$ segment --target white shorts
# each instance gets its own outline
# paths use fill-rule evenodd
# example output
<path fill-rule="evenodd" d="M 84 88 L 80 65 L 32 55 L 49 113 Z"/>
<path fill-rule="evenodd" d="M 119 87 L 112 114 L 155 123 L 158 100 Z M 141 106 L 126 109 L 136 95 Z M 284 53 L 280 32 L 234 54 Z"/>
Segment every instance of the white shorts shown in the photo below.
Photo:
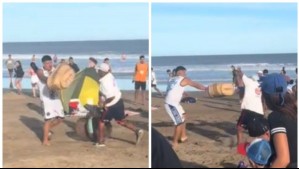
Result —
<path fill-rule="evenodd" d="M 44 114 L 44 118 L 45 120 L 49 120 L 55 118 L 64 118 L 64 112 L 62 104 L 60 100 L 59 99 L 49 100 L 51 99 L 46 99 L 46 100 L 43 98 L 44 99 L 42 103 L 43 104 Z"/>
<path fill-rule="evenodd" d="M 39 82 L 39 80 L 37 76 L 38 75 L 32 75 L 31 78 L 31 84 L 35 84 Z"/>
<path fill-rule="evenodd" d="M 165 108 L 167 112 L 173 121 L 175 125 L 176 126 L 181 124 L 185 122 L 184 112 L 185 114 L 185 112 L 182 106 L 180 105 L 172 106 L 174 105 L 165 104 Z"/>

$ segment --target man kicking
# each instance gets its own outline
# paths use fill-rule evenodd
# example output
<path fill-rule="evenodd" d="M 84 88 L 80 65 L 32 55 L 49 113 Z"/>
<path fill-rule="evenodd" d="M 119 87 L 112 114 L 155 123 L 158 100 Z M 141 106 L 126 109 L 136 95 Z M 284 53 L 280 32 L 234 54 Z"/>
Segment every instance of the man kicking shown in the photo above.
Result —
<path fill-rule="evenodd" d="M 143 136 L 144 132 L 142 129 L 139 129 L 125 120 L 125 112 L 124 103 L 121 97 L 121 93 L 117 85 L 116 81 L 114 77 L 110 71 L 110 67 L 107 63 L 102 63 L 99 68 L 98 72 L 101 91 L 101 93 L 105 98 L 104 106 L 105 110 L 105 111 L 99 121 L 98 129 L 98 143 L 96 143 L 97 148 L 98 147 L 104 147 L 105 145 L 105 123 L 109 122 L 113 119 L 115 119 L 118 124 L 134 132 L 136 136 L 136 145 L 139 144 Z"/>
<path fill-rule="evenodd" d="M 166 95 L 165 106 L 167 112 L 170 116 L 174 123 L 175 127 L 175 128 L 172 145 L 174 149 L 176 149 L 179 141 L 181 142 L 185 142 L 188 138 L 186 134 L 186 126 L 185 122 L 186 118 L 186 113 L 183 108 L 180 104 L 180 102 L 183 96 L 185 86 L 190 86 L 200 90 L 207 90 L 208 88 L 199 83 L 195 82 L 190 79 L 186 77 L 186 68 L 182 66 L 180 66 L 175 69 L 176 76 L 171 79 L 170 80 L 168 84 L 167 93 Z"/>
<path fill-rule="evenodd" d="M 48 77 L 55 69 L 53 66 L 52 58 L 50 56 L 46 55 L 42 57 L 42 61 L 43 65 L 42 69 L 38 69 L 34 62 L 31 63 L 31 66 L 36 73 L 37 71 L 37 75 L 39 79 L 39 83 L 40 95 L 44 112 L 44 116 L 45 122 L 43 128 L 43 145 L 48 146 L 50 145 L 49 140 L 49 136 L 54 133 L 52 133 L 51 129 L 63 122 L 64 117 L 64 113 L 62 104 L 56 92 L 49 89 L 47 85 L 47 81 Z"/>

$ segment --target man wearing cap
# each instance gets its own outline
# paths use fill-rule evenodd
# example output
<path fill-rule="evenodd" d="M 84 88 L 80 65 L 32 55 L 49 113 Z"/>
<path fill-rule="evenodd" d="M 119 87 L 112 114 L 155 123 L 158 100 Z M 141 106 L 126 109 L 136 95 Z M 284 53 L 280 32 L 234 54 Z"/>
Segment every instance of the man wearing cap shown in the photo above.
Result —
<path fill-rule="evenodd" d="M 124 103 L 121 97 L 121 93 L 118 87 L 115 79 L 111 72 L 108 72 L 110 68 L 108 64 L 102 63 L 99 68 L 98 72 L 99 76 L 100 87 L 101 95 L 105 96 L 104 108 L 106 109 L 101 118 L 99 121 L 99 125 L 98 142 L 96 145 L 97 147 L 101 147 L 105 146 L 105 132 L 104 134 L 105 128 L 105 122 L 109 122 L 113 119 L 115 119 L 118 124 L 134 132 L 136 136 L 136 145 L 140 143 L 141 140 L 144 133 L 142 129 L 139 129 L 125 120 L 125 114 Z"/>
<path fill-rule="evenodd" d="M 148 66 L 145 62 L 145 58 L 142 54 L 142 56 L 140 56 L 140 60 L 139 63 L 136 64 L 135 69 L 134 78 L 133 82 L 135 82 L 135 101 L 137 104 L 138 96 L 140 96 L 140 91 L 141 89 L 142 104 L 145 105 L 145 97 L 146 85 L 148 73 Z"/>
<path fill-rule="evenodd" d="M 297 148 L 298 144 L 297 137 L 297 102 L 294 95 L 287 92 L 287 83 L 283 75 L 277 73 L 273 73 L 265 77 L 261 85 L 264 99 L 267 106 L 273 112 L 269 115 L 268 120 L 270 128 L 271 138 L 271 143 L 274 149 L 275 157 L 272 162 L 272 168 L 297 168 Z"/>
<path fill-rule="evenodd" d="M 187 139 L 186 130 L 186 126 L 185 122 L 186 118 L 186 113 L 180 103 L 183 96 L 184 90 L 185 87 L 190 86 L 195 88 L 199 90 L 207 90 L 207 87 L 206 87 L 199 83 L 195 82 L 190 79 L 186 77 L 186 68 L 182 66 L 178 66 L 175 70 L 176 74 L 176 76 L 171 79 L 168 84 L 166 97 L 165 102 L 165 108 L 167 112 L 173 121 L 175 126 L 175 130 L 173 138 L 173 142 L 172 145 L 174 149 L 176 149 L 179 141 L 184 143 Z"/>
<path fill-rule="evenodd" d="M 48 146 L 50 145 L 49 140 L 49 136 L 54 133 L 51 130 L 51 129 L 63 122 L 64 117 L 64 113 L 62 104 L 56 92 L 53 91 L 48 88 L 47 83 L 48 77 L 55 69 L 53 66 L 52 58 L 50 56 L 46 55 L 42 57 L 42 61 L 43 65 L 42 69 L 38 69 L 35 63 L 33 61 L 31 64 L 32 69 L 36 72 L 39 79 L 39 84 L 40 94 L 42 102 L 42 106 L 44 110 L 44 117 L 45 121 L 43 131 L 44 131 L 43 136 L 43 145 Z"/>
<path fill-rule="evenodd" d="M 70 57 L 69 60 L 69 64 L 75 72 L 76 73 L 80 71 L 80 70 L 76 63 L 74 63 L 73 57 Z"/>
<path fill-rule="evenodd" d="M 244 142 L 243 138 L 243 129 L 247 130 L 247 127 L 250 122 L 255 118 L 263 118 L 264 116 L 264 111 L 261 96 L 262 98 L 262 94 L 259 86 L 258 79 L 258 78 L 255 74 L 252 78 L 248 78 L 246 75 L 245 76 L 241 70 L 237 70 L 237 80 L 242 82 L 245 86 L 245 92 L 244 97 L 241 104 L 241 114 L 238 121 L 237 126 L 237 141 L 238 145 Z"/>

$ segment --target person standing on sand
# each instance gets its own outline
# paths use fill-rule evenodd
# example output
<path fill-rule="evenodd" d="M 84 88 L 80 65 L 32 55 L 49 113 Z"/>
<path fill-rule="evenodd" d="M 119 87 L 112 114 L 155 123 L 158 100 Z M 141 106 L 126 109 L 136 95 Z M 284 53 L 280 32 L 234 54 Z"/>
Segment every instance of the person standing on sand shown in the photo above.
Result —
<path fill-rule="evenodd" d="M 125 120 L 125 112 L 124 103 L 121 97 L 121 93 L 118 87 L 115 79 L 113 75 L 109 71 L 110 68 L 108 64 L 102 63 L 99 68 L 98 72 L 99 76 L 100 88 L 101 95 L 105 97 L 105 101 L 103 104 L 105 111 L 102 115 L 98 123 L 98 136 L 97 140 L 96 147 L 105 147 L 105 123 L 110 123 L 111 119 L 115 119 L 118 124 L 134 132 L 136 136 L 136 145 L 139 144 L 143 136 L 144 132 L 142 129 L 139 129 Z"/>
<path fill-rule="evenodd" d="M 12 57 L 10 53 L 8 56 L 9 57 L 5 62 L 9 75 L 10 81 L 10 87 L 12 90 L 13 86 L 13 82 L 11 81 L 13 81 L 12 77 L 13 79 L 14 65 L 14 59 L 13 61 Z"/>
<path fill-rule="evenodd" d="M 24 75 L 24 73 L 21 62 L 20 61 L 16 61 L 15 70 L 14 68 L 15 74 L 15 85 L 17 89 L 17 91 L 19 95 L 22 94 L 22 79 Z"/>
<path fill-rule="evenodd" d="M 232 78 L 233 85 L 234 83 L 237 87 L 236 75 L 237 77 L 236 70 L 236 69 L 234 65 L 231 66 L 233 79 Z"/>
<path fill-rule="evenodd" d="M 43 140 L 42 145 L 48 146 L 50 145 L 49 138 L 53 133 L 51 130 L 52 129 L 58 125 L 63 122 L 64 116 L 64 112 L 62 104 L 56 92 L 49 89 L 47 85 L 47 81 L 48 77 L 55 69 L 53 66 L 52 58 L 50 56 L 46 55 L 42 57 L 42 61 L 43 65 L 42 69 L 38 69 L 35 63 L 33 61 L 31 64 L 32 69 L 36 72 L 39 79 L 39 85 L 41 98 L 44 111 L 44 117 L 45 121 L 43 129 Z"/>
<path fill-rule="evenodd" d="M 152 67 L 152 77 L 151 82 L 152 80 L 151 87 L 154 88 L 163 98 L 163 95 L 159 89 L 157 87 L 157 82 L 156 75 Z"/>
<path fill-rule="evenodd" d="M 137 104 L 138 100 L 138 96 L 140 96 L 140 91 L 141 89 L 142 104 L 145 105 L 146 85 L 148 73 L 148 66 L 145 62 L 145 58 L 142 54 L 142 56 L 140 56 L 140 60 L 139 63 L 136 64 L 135 69 L 134 77 L 133 83 L 135 83 L 135 101 Z"/>
<path fill-rule="evenodd" d="M 32 91 L 33 97 L 37 97 L 36 92 L 36 91 L 38 88 L 38 84 L 39 80 L 37 76 L 37 75 L 34 70 L 30 67 L 28 71 L 28 74 L 31 78 Z M 33 55 L 32 60 L 32 62 L 35 62 L 35 55 Z"/>
<path fill-rule="evenodd" d="M 185 142 L 188 138 L 186 134 L 186 123 L 185 125 L 186 117 L 186 113 L 180 103 L 183 96 L 184 90 L 185 87 L 190 86 L 195 88 L 199 90 L 207 90 L 208 88 L 201 84 L 193 81 L 186 76 L 186 68 L 182 66 L 178 66 L 175 70 L 176 74 L 176 76 L 171 79 L 168 84 L 167 92 L 165 102 L 165 108 L 167 112 L 173 121 L 175 126 L 173 140 L 172 145 L 175 150 L 178 146 L 178 142 Z"/>
<path fill-rule="evenodd" d="M 264 111 L 262 101 L 262 95 L 261 90 L 259 86 L 258 79 L 259 79 L 257 75 L 255 75 L 251 78 L 248 78 L 240 69 L 238 70 L 237 71 L 237 77 L 236 77 L 238 82 L 242 82 L 245 86 L 245 91 L 243 99 L 241 103 L 241 114 L 238 121 L 237 126 L 237 143 L 238 145 L 244 142 L 243 137 L 243 131 L 244 129 L 248 130 L 248 124 L 252 122 L 254 118 L 264 118 Z"/>

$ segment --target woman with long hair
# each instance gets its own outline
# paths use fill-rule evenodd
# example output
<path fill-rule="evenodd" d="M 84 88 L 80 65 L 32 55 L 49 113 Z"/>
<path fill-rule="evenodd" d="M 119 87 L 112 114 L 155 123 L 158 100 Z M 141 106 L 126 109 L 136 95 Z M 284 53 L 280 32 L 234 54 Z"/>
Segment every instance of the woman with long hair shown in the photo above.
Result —
<path fill-rule="evenodd" d="M 17 89 L 18 94 L 20 95 L 22 92 L 22 84 L 21 84 L 23 76 L 24 76 L 24 73 L 21 62 L 19 61 L 20 60 L 16 61 L 15 67 L 14 72 L 15 70 L 15 85 Z"/>
<path fill-rule="evenodd" d="M 37 75 L 34 70 L 30 67 L 28 71 L 28 74 L 31 78 L 32 91 L 33 97 L 37 97 L 37 93 L 36 92 L 38 89 L 38 84 L 39 80 Z M 35 62 L 35 55 L 33 55 L 32 60 L 32 62 Z"/>
<path fill-rule="evenodd" d="M 263 80 L 261 85 L 263 94 L 263 98 L 265 102 L 267 107 L 272 111 L 268 118 L 271 134 L 271 142 L 273 146 L 275 154 L 272 163 L 271 168 L 297 168 L 297 107 L 295 95 L 296 94 L 287 92 L 287 83 L 283 75 L 275 73 L 266 76 Z"/>

